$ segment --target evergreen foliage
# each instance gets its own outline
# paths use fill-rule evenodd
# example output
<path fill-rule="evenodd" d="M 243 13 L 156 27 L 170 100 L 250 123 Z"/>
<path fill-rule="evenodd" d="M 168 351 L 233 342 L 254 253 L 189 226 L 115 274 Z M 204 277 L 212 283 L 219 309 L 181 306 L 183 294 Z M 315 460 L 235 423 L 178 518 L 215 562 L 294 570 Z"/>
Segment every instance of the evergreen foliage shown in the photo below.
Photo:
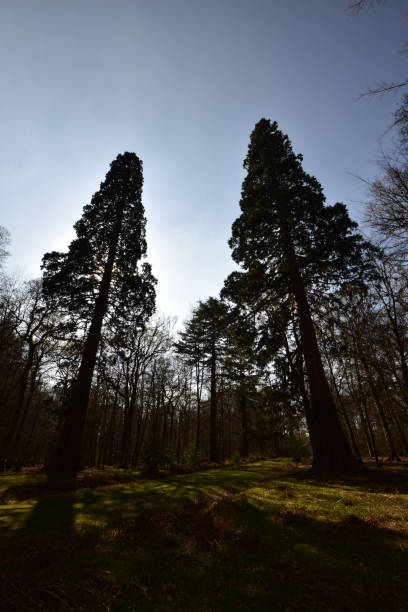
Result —
<path fill-rule="evenodd" d="M 179 340 L 175 345 L 177 352 L 185 357 L 190 364 L 198 368 L 201 362 L 209 366 L 210 370 L 210 448 L 209 453 L 210 461 L 217 461 L 218 457 L 217 430 L 217 367 L 222 354 L 225 341 L 223 335 L 226 325 L 227 307 L 221 300 L 211 297 L 205 302 L 200 302 L 193 312 L 191 319 L 187 322 L 185 331 L 181 332 Z M 199 382 L 197 377 L 197 386 Z"/>
<path fill-rule="evenodd" d="M 263 301 L 279 302 L 295 299 L 301 338 L 301 345 L 307 372 L 311 401 L 307 417 L 314 454 L 314 468 L 326 472 L 351 471 L 358 469 L 358 464 L 349 449 L 338 419 L 322 363 L 311 316 L 309 295 L 327 293 L 339 285 L 358 282 L 369 268 L 366 255 L 371 248 L 356 231 L 356 224 L 351 221 L 344 205 L 324 206 L 324 197 L 320 183 L 301 168 L 302 156 L 294 154 L 288 137 L 279 131 L 277 124 L 262 118 L 254 128 L 244 165 L 247 175 L 243 183 L 240 205 L 242 213 L 233 224 L 230 244 L 234 260 L 243 266 L 244 271 L 235 273 L 227 281 L 227 286 L 237 294 L 236 301 L 246 299 L 252 303 Z"/>
<path fill-rule="evenodd" d="M 45 255 L 43 262 L 43 288 L 45 297 L 55 304 L 56 308 L 85 322 L 87 328 L 78 375 L 72 386 L 65 422 L 56 448 L 48 464 L 49 472 L 76 472 L 82 464 L 82 441 L 93 374 L 103 325 L 106 315 L 119 329 L 131 315 L 133 320 L 142 325 L 155 309 L 155 281 L 149 264 L 145 263 L 139 268 L 139 261 L 146 255 L 145 224 L 144 210 L 141 200 L 143 179 L 141 162 L 134 153 L 123 153 L 113 161 L 105 180 L 93 197 L 90 205 L 85 206 L 83 217 L 74 225 L 77 237 L 71 244 L 67 253 L 52 252 Z"/>
<path fill-rule="evenodd" d="M 152 275 L 150 263 L 139 263 L 146 256 L 147 246 L 145 232 L 146 221 L 142 201 L 142 188 L 143 184 L 142 163 L 133 152 L 119 155 L 112 163 L 104 181 L 93 196 L 90 204 L 84 207 L 82 216 L 74 225 L 76 236 L 66 253 L 57 252 L 45 253 L 43 260 L 43 290 L 46 297 L 58 310 L 88 324 L 92 317 L 104 273 L 107 268 L 109 255 L 113 257 L 107 314 L 110 322 L 125 321 L 131 315 L 133 321 L 137 313 L 142 323 L 154 311 L 156 281 Z"/>
<path fill-rule="evenodd" d="M 231 242 L 235 259 L 242 267 L 227 278 L 220 298 L 211 298 L 199 302 L 176 340 L 171 320 L 160 316 L 149 319 L 154 306 L 154 282 L 149 265 L 142 263 L 146 250 L 145 223 L 141 201 L 141 162 L 132 154 L 120 155 L 76 226 L 76 237 L 66 253 L 48 253 L 44 259 L 44 282 L 22 283 L 1 271 L 0 283 L 0 464 L 6 468 L 48 463 L 49 472 L 72 472 L 82 465 L 136 469 L 143 461 L 150 471 L 190 468 L 207 460 L 220 462 L 249 455 L 300 457 L 308 454 L 310 439 L 313 445 L 315 468 L 325 475 L 359 469 L 358 459 L 369 454 L 379 467 L 386 457 L 397 462 L 408 453 L 407 416 L 408 379 L 407 350 L 407 276 L 401 243 L 384 257 L 361 238 L 342 204 L 326 207 L 320 184 L 302 170 L 301 161 L 276 125 L 262 119 L 251 138 L 242 197 L 242 215 L 235 221 Z M 8 236 L 0 231 L 0 245 L 5 253 Z M 53 440 L 62 435 L 53 453 Z M 350 443 L 354 458 L 344 439 Z"/>

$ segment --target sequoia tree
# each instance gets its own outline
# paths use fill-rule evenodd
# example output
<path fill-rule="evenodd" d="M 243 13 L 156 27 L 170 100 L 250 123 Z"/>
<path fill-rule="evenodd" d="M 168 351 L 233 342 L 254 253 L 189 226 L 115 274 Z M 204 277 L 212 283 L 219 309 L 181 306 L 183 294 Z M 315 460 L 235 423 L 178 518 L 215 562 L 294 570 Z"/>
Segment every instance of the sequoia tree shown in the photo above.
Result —
<path fill-rule="evenodd" d="M 66 417 L 56 446 L 50 457 L 47 468 L 49 472 L 74 473 L 82 466 L 82 441 L 93 375 L 103 324 L 107 322 L 116 329 L 132 314 L 132 320 L 142 325 L 155 309 L 155 281 L 148 263 L 138 264 L 146 253 L 145 226 L 146 222 L 141 198 L 143 180 L 141 160 L 133 153 L 126 152 L 119 155 L 111 164 L 104 182 L 93 196 L 90 204 L 85 206 L 82 217 L 74 226 L 76 237 L 71 243 L 67 253 L 51 252 L 43 257 L 43 289 L 46 299 L 53 302 L 62 314 L 71 319 L 83 329 L 83 347 L 79 371 L 72 385 L 66 408 Z"/>
<path fill-rule="evenodd" d="M 313 467 L 318 472 L 327 474 L 358 471 L 361 467 L 358 459 L 353 456 L 341 427 L 322 363 L 313 323 L 309 298 L 321 292 L 330 292 L 332 288 L 346 282 L 356 282 L 365 269 L 365 254 L 369 246 L 356 231 L 356 224 L 351 221 L 344 205 L 324 206 L 325 200 L 320 183 L 302 169 L 302 156 L 294 154 L 290 141 L 278 128 L 277 123 L 262 118 L 254 128 L 244 166 L 248 173 L 243 183 L 240 205 L 242 213 L 232 226 L 232 237 L 229 242 L 234 260 L 243 266 L 244 272 L 233 274 L 236 282 L 241 276 L 243 286 L 251 288 L 251 300 L 258 291 L 258 299 L 264 302 L 282 300 L 292 296 L 296 304 L 302 347 L 310 393 L 310 406 L 306 415 L 313 452 Z"/>

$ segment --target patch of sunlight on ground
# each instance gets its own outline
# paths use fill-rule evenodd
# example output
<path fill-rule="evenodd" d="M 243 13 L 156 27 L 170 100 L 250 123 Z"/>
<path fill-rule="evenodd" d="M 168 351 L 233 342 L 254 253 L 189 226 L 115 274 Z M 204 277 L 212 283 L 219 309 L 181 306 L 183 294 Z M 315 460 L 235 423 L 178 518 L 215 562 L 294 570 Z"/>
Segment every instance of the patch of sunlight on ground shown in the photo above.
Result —
<path fill-rule="evenodd" d="M 394 481 L 402 491 L 408 491 L 403 478 L 389 480 L 376 472 L 366 478 L 322 481 L 303 471 L 308 468 L 285 460 L 262 461 L 154 479 L 138 478 L 112 485 L 41 497 L 38 488 L 38 498 L 0 507 L 4 538 L 2 563 L 9 566 L 10 585 L 10 598 L 29 580 L 21 598 L 37 593 L 39 598 L 37 609 L 60 609 L 60 601 L 50 603 L 49 596 L 67 597 L 67 609 L 174 610 L 289 610 L 349 610 L 373 611 L 405 610 L 408 594 L 406 577 L 408 496 L 394 492 Z M 18 547 L 25 553 L 24 564 L 20 567 Z M 196 507 L 189 505 L 189 500 L 206 502 Z M 22 604 L 4 609 L 25 609 Z"/>
<path fill-rule="evenodd" d="M 308 516 L 320 521 L 336 523 L 355 517 L 361 520 L 386 525 L 390 528 L 399 529 L 408 529 L 408 495 L 391 495 L 374 492 L 363 492 L 358 488 L 338 486 L 322 486 L 319 482 L 316 486 L 312 482 L 299 481 L 286 478 L 273 481 L 270 487 L 256 487 L 247 489 L 244 494 L 247 500 L 262 511 L 273 514 L 278 512 L 287 511 L 294 512 Z"/>
<path fill-rule="evenodd" d="M 29 500 L 29 501 L 11 505 L 4 505 L 0 506 L 0 531 L 14 531 L 22 528 L 27 518 L 37 503 L 33 500 Z"/>
<path fill-rule="evenodd" d="M 27 473 L 23 474 L 10 472 L 6 472 L 1 474 L 0 475 L 0 498 L 6 493 L 8 488 L 15 487 L 19 487 L 23 485 L 45 483 L 47 478 L 45 474 L 33 474 Z"/>
<path fill-rule="evenodd" d="M 142 512 L 162 508 L 164 500 L 167 510 L 185 501 L 196 502 L 206 497 L 219 498 L 228 492 L 237 493 L 256 483 L 279 475 L 279 470 L 288 465 L 287 460 L 270 460 L 248 464 L 243 464 L 236 468 L 231 466 L 200 472 L 178 475 L 159 480 L 137 479 L 130 482 L 90 489 L 79 489 L 73 493 L 60 494 L 30 499 L 23 502 L 11 503 L 1 508 L 0 517 L 0 530 L 5 532 L 9 529 L 18 530 L 26 523 L 31 525 L 33 520 L 45 529 L 56 529 L 59 515 L 72 517 L 74 523 L 82 528 L 106 523 L 111 516 L 119 516 L 123 519 Z M 37 474 L 7 474 L 2 477 L 2 485 L 4 491 L 14 486 L 46 482 L 46 476 Z"/>
<path fill-rule="evenodd" d="M 123 520 L 138 513 L 162 508 L 164 502 L 168 510 L 186 501 L 198 501 L 204 497 L 218 499 L 226 494 L 244 498 L 255 507 L 269 515 L 294 513 L 312 518 L 320 522 L 338 523 L 357 518 L 397 530 L 408 530 L 408 496 L 401 494 L 396 495 L 368 489 L 364 482 L 351 484 L 333 481 L 327 483 L 310 479 L 296 478 L 306 466 L 295 466 L 286 460 L 268 460 L 234 467 L 230 466 L 200 472 L 183 474 L 152 480 L 138 478 L 129 482 L 89 489 L 79 489 L 73 493 L 62 494 L 38 498 L 43 516 L 66 512 L 71 507 L 77 525 L 82 527 L 104 524 L 115 516 Z M 30 516 L 36 505 L 36 499 L 2 506 L 0 512 L 0 530 L 19 529 Z M 2 489 L 28 483 L 45 482 L 44 475 L 5 475 Z M 291 466 L 294 472 L 281 471 Z M 42 520 L 47 527 L 46 519 Z"/>

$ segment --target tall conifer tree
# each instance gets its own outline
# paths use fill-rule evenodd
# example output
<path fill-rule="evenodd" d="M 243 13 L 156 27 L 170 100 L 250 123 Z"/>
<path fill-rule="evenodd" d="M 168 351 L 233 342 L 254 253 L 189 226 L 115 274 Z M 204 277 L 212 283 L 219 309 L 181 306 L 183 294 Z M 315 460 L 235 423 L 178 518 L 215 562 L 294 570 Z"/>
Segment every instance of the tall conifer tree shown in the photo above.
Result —
<path fill-rule="evenodd" d="M 70 245 L 67 253 L 50 252 L 43 257 L 43 289 L 46 298 L 54 303 L 59 310 L 84 326 L 83 350 L 78 375 L 73 383 L 67 406 L 65 421 L 56 446 L 48 463 L 48 472 L 75 473 L 82 466 L 82 441 L 93 375 L 103 325 L 109 317 L 109 324 L 119 330 L 130 317 L 141 325 L 153 313 L 155 306 L 155 281 L 148 263 L 138 264 L 146 254 L 145 223 L 144 209 L 141 201 L 143 180 L 141 160 L 133 153 L 119 154 L 112 163 L 104 181 L 92 198 L 91 203 L 85 207 L 81 218 L 74 226 L 76 237 Z"/>
<path fill-rule="evenodd" d="M 242 213 L 232 226 L 232 237 L 229 242 L 234 260 L 244 268 L 244 272 L 234 273 L 228 283 L 252 292 L 248 299 L 275 300 L 293 296 L 296 303 L 302 346 L 310 392 L 310 405 L 307 419 L 314 456 L 313 464 L 316 471 L 326 474 L 357 471 L 362 467 L 350 450 L 339 420 L 323 367 L 312 318 L 309 297 L 311 293 L 330 292 L 331 288 L 346 282 L 355 282 L 364 270 L 364 255 L 369 246 L 356 231 L 356 224 L 351 221 L 344 205 L 324 206 L 325 199 L 320 184 L 302 169 L 302 156 L 294 154 L 288 137 L 280 132 L 276 123 L 263 119 L 258 122 L 252 134 L 247 156 L 244 163 L 247 173 L 243 183 L 240 205 Z"/>

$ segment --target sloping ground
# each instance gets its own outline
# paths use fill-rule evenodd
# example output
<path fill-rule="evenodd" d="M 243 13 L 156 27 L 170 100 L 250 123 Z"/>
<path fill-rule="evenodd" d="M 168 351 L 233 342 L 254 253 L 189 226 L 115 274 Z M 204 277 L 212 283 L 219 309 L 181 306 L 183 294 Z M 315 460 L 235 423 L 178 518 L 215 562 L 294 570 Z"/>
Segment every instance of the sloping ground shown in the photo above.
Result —
<path fill-rule="evenodd" d="M 374 472 L 364 479 L 324 482 L 314 480 L 306 469 L 279 459 L 243 465 L 236 469 L 225 468 L 149 481 L 138 478 L 125 483 L 92 489 L 80 488 L 69 493 L 29 499 L 0 507 L 1 558 L 0 575 L 0 606 L 2 610 L 178 610 L 183 611 L 265 610 L 299 611 L 304 610 L 408 611 L 408 475 L 403 468 L 384 475 Z M 0 481 L 3 491 L 22 484 L 15 475 L 12 482 Z M 21 476 L 29 486 L 30 474 Z"/>

